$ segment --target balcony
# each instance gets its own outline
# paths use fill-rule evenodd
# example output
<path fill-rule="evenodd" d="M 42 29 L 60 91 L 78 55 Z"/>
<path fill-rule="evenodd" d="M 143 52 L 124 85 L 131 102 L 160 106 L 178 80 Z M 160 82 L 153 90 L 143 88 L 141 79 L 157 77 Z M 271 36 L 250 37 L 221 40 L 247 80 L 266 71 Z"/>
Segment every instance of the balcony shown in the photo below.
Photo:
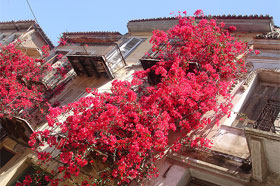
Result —
<path fill-rule="evenodd" d="M 256 121 L 253 125 L 253 128 L 265 131 L 269 131 L 275 133 L 280 133 L 280 126 L 276 124 L 280 122 L 277 122 L 277 120 L 279 120 L 280 105 L 280 101 L 279 100 L 269 99 L 265 105 L 262 111 L 258 117 Z"/>
<path fill-rule="evenodd" d="M 233 110 L 239 113 L 236 117 L 232 124 L 233 127 L 242 128 L 248 127 L 264 131 L 273 133 L 280 134 L 280 122 L 279 118 L 280 106 L 280 72 L 273 70 L 267 70 L 266 69 L 257 71 L 248 86 L 247 84 L 248 88 L 244 91 L 247 93 L 238 92 L 237 95 L 245 95 L 244 101 L 240 109 Z"/>

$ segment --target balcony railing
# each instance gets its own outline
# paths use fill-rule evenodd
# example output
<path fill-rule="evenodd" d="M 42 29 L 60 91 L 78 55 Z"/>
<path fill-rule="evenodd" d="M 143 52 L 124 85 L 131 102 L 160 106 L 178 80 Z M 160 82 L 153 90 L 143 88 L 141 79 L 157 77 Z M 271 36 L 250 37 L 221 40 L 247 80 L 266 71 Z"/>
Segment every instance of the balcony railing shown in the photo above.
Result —
<path fill-rule="evenodd" d="M 278 122 L 276 122 L 275 121 L 280 119 L 279 117 L 280 107 L 280 100 L 270 99 L 269 99 L 264 107 L 262 111 L 259 115 L 255 123 L 253 124 L 253 128 L 265 131 L 269 131 L 275 133 L 276 133 L 280 132 L 280 125 L 276 125 L 274 124 Z M 280 122 L 277 123 L 279 123 L 280 124 Z"/>

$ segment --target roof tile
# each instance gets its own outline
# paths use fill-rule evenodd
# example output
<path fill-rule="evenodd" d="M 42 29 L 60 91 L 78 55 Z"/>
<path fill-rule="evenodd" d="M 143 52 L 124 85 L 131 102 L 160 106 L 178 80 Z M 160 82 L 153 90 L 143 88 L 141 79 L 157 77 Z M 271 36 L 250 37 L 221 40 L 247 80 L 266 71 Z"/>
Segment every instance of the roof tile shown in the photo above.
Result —
<path fill-rule="evenodd" d="M 238 19 L 272 19 L 272 16 L 266 15 L 265 16 L 261 14 L 262 15 L 256 15 L 258 14 L 252 15 L 237 15 L 239 16 L 232 14 L 233 15 L 228 14 L 230 15 L 210 15 L 202 17 L 197 17 L 200 18 L 208 18 L 225 19 L 233 19 L 231 18 Z M 175 17 L 161 17 L 159 18 L 155 18 L 139 19 L 131 20 L 128 22 L 136 22 L 151 21 L 168 20 L 175 20 L 179 18 Z"/>

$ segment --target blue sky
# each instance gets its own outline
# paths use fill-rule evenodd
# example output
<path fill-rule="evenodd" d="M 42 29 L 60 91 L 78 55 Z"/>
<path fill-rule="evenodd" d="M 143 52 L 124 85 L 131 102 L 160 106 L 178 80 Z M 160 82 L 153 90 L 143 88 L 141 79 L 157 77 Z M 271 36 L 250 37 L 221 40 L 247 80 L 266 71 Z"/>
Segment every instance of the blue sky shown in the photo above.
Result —
<path fill-rule="evenodd" d="M 124 35 L 127 31 L 126 25 L 129 20 L 136 19 L 162 17 L 168 17 L 171 11 L 187 11 L 189 15 L 193 14 L 195 10 L 202 9 L 205 14 L 217 15 L 228 14 L 242 15 L 259 14 L 268 14 L 274 17 L 274 23 L 280 27 L 280 0 L 195 0 L 171 0 L 167 1 L 149 0 L 141 0 L 137 1 L 127 0 L 113 0 L 109 1 L 103 0 L 49 0 L 45 1 L 41 0 L 28 0 L 40 25 L 56 46 L 58 38 L 63 32 L 82 31 L 118 31 Z M 0 0 L 0 21 L 22 20 L 29 19 L 34 19 L 30 10 L 25 0 Z"/>

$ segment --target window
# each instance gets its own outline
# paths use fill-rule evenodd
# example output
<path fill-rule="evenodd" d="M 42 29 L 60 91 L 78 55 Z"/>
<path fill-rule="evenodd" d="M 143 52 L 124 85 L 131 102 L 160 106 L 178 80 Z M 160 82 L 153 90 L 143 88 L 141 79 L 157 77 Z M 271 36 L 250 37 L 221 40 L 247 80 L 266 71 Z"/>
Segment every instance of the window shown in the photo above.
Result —
<path fill-rule="evenodd" d="M 153 48 L 150 49 L 140 60 L 142 66 L 144 70 L 146 70 L 152 67 L 163 59 L 168 61 L 170 59 L 168 55 L 166 53 L 167 45 L 165 44 L 161 44 L 156 50 Z M 160 75 L 156 75 L 154 70 L 151 70 L 148 74 L 148 81 L 151 85 L 155 85 L 159 83 L 161 80 L 162 76 Z M 191 61 L 187 65 L 185 73 L 194 73 L 201 70 L 199 62 Z M 170 46 L 172 47 L 171 51 L 173 51 L 177 50 L 177 53 L 179 53 L 178 49 L 176 49 L 182 45 L 178 42 L 177 43 Z"/>
<path fill-rule="evenodd" d="M 133 38 L 135 37 L 131 38 L 124 42 L 120 45 L 120 50 L 124 58 L 125 58 L 139 45 L 142 41 L 142 39 L 138 38 Z"/>
<path fill-rule="evenodd" d="M 137 46 L 141 43 L 143 39 L 134 37 L 132 38 L 127 38 L 119 45 L 119 49 L 117 46 L 112 49 L 106 56 L 107 61 L 110 68 L 113 72 L 114 73 L 125 66 L 125 63 L 122 58 L 123 57 L 124 59 L 128 57 L 131 52 L 135 50 Z"/>
<path fill-rule="evenodd" d="M 193 177 L 191 177 L 191 179 L 187 186 L 205 186 L 209 185 L 214 186 L 218 186 L 218 185 L 204 180 Z"/>
<path fill-rule="evenodd" d="M 23 143 L 27 144 L 29 140 L 30 135 L 34 132 L 33 131 L 30 125 L 24 120 L 19 118 L 15 118 L 15 117 L 11 119 L 3 117 L 4 118 L 0 118 L 0 124 L 4 131 L 5 130 L 7 134 L 10 138 L 18 140 L 22 142 Z"/>
<path fill-rule="evenodd" d="M 119 46 L 119 48 L 121 52 L 123 57 L 125 58 L 141 43 L 143 39 L 139 38 L 138 38 L 132 37 L 134 38 L 128 38 L 123 41 Z M 111 60 L 116 62 L 120 60 L 121 60 L 121 56 L 120 56 L 118 48 L 115 48 L 106 56 L 108 60 Z"/>
<path fill-rule="evenodd" d="M 16 34 L 15 33 L 11 34 L 10 35 L 8 34 L 4 34 L 4 36 L 2 36 L 3 34 L 0 36 L 3 38 L 0 38 L 1 41 L 0 42 L 1 43 L 5 45 L 7 45 L 15 40 L 19 35 L 20 34 Z"/>
<path fill-rule="evenodd" d="M 271 70 L 262 70 L 255 75 L 253 74 L 247 78 L 252 82 L 245 82 L 245 84 L 250 84 L 251 88 L 249 89 L 243 104 L 241 108 L 237 112 L 239 113 L 236 117 L 232 124 L 233 127 L 241 128 L 248 127 L 253 127 L 253 128 L 265 131 L 270 131 L 274 133 L 280 134 L 280 89 L 280 74 Z"/>
<path fill-rule="evenodd" d="M 3 147 L 2 149 L 1 147 L 0 154 L 0 168 L 2 168 L 14 155 L 15 154 L 11 152 Z"/>
<path fill-rule="evenodd" d="M 275 126 L 274 124 L 279 114 L 280 110 L 280 102 L 279 100 L 269 99 L 268 100 L 259 116 L 258 117 L 255 124 L 254 123 L 254 128 L 259 129 L 265 131 L 272 131 L 273 133 L 280 132 L 280 128 L 279 126 Z"/>
<path fill-rule="evenodd" d="M 2 33 L 0 36 L 0 43 L 3 44 L 4 44 L 5 40 L 5 39 L 8 35 L 9 34 Z"/>
<path fill-rule="evenodd" d="M 51 71 L 47 71 L 47 72 L 44 76 L 43 80 L 42 81 L 46 84 L 48 88 L 52 89 L 59 85 L 60 84 L 62 80 L 67 79 L 61 74 L 65 74 L 66 75 L 72 68 L 66 56 L 66 55 L 71 52 L 65 51 L 57 51 L 54 56 L 50 57 L 49 56 L 48 63 L 52 65 L 53 69 Z M 59 72 L 56 68 L 60 68 L 63 67 L 63 72 Z M 60 59 L 60 55 L 64 56 Z"/>
<path fill-rule="evenodd" d="M 1 40 L 5 38 L 7 36 L 3 33 L 0 33 L 0 43 L 1 41 Z"/>

